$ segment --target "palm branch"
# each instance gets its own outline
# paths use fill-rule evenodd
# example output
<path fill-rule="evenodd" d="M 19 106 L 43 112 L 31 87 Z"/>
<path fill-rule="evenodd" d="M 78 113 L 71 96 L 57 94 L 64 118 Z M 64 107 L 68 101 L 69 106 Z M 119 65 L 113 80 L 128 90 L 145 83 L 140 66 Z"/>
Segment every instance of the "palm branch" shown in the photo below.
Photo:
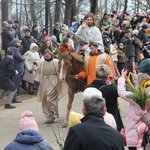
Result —
<path fill-rule="evenodd" d="M 127 96 L 127 98 L 133 99 L 144 111 L 146 103 L 146 102 L 150 97 L 150 96 L 145 90 L 143 91 L 140 86 L 139 86 L 135 88 L 133 94 Z"/>

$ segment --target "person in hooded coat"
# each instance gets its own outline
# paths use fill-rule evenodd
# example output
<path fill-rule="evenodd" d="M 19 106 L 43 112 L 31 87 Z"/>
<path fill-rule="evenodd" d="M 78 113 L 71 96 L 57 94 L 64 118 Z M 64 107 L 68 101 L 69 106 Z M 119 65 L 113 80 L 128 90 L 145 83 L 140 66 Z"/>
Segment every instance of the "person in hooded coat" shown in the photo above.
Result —
<path fill-rule="evenodd" d="M 50 35 L 48 33 L 48 29 L 47 28 L 43 28 L 41 38 L 42 43 L 46 37 L 50 37 Z"/>
<path fill-rule="evenodd" d="M 54 150 L 50 144 L 46 143 L 41 135 L 40 135 L 38 126 L 36 122 L 32 112 L 28 110 L 27 110 L 23 112 L 21 116 L 22 117 L 19 124 L 19 128 L 20 132 L 17 135 L 13 142 L 6 146 L 4 150 L 33 150 L 37 149 L 42 150 Z"/>
<path fill-rule="evenodd" d="M 30 50 L 26 52 L 27 58 L 25 60 L 25 73 L 23 77 L 24 80 L 24 76 L 28 75 L 26 76 L 28 76 L 27 80 L 24 81 L 27 81 L 29 83 L 28 90 L 29 94 L 33 95 L 34 91 L 33 92 L 34 85 L 34 81 L 35 71 L 36 73 L 38 63 L 40 59 L 39 53 L 37 52 L 38 48 L 37 44 L 33 43 L 31 43 L 30 48 Z"/>

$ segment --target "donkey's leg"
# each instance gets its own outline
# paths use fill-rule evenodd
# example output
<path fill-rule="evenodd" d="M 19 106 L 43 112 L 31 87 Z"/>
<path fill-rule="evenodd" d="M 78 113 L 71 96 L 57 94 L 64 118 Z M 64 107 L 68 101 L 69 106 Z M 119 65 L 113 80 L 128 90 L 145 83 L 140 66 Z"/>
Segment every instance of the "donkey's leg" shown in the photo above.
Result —
<path fill-rule="evenodd" d="M 72 105 L 74 97 L 75 91 L 72 89 L 68 87 L 68 98 L 67 111 L 66 116 L 62 125 L 62 127 L 67 127 L 69 115 Z"/>

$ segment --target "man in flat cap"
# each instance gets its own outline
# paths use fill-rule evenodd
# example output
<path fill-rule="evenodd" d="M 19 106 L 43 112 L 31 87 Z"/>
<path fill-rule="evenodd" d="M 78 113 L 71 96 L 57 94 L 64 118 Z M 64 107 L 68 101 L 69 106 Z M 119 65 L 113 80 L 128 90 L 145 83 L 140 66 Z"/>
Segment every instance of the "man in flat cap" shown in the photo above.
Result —
<path fill-rule="evenodd" d="M 123 141 L 123 136 L 117 131 L 108 125 L 104 122 L 103 116 L 105 113 L 105 101 L 103 97 L 102 98 L 102 94 L 98 89 L 94 88 L 88 88 L 83 92 L 82 97 L 83 103 L 83 107 L 82 111 L 85 116 L 85 117 L 81 119 L 81 123 L 74 126 L 70 128 L 65 142 L 64 149 L 65 150 L 100 150 L 98 149 L 104 150 L 108 150 L 106 149 L 113 150 L 124 150 Z"/>

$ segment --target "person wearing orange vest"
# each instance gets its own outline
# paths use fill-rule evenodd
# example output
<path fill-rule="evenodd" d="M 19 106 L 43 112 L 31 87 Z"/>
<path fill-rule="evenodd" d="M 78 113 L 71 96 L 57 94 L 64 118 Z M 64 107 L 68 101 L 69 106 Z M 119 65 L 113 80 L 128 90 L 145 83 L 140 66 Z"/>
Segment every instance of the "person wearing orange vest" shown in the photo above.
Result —
<path fill-rule="evenodd" d="M 89 56 L 85 58 L 85 61 L 84 70 L 79 73 L 80 74 L 75 75 L 76 80 L 77 79 L 80 78 L 78 79 L 83 79 L 87 78 L 87 84 L 91 84 L 91 83 L 95 78 L 96 80 L 96 67 L 100 64 L 106 64 L 110 69 L 110 73 L 108 78 L 109 82 L 114 76 L 112 64 L 111 61 L 112 63 L 110 56 L 108 54 L 100 52 L 102 53 L 99 53 L 98 50 L 98 43 L 94 42 L 90 42 L 89 47 L 90 47 L 90 51 L 91 51 Z"/>

